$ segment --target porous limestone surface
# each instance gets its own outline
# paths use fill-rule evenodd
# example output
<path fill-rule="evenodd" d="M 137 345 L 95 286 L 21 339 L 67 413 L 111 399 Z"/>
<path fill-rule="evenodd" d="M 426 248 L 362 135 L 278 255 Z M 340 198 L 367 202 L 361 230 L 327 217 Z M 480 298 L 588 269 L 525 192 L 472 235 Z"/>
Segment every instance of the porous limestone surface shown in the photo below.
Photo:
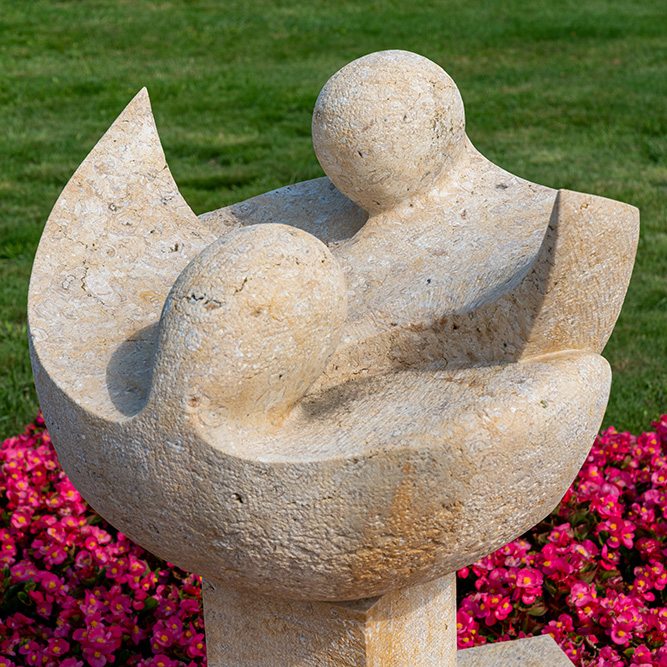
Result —
<path fill-rule="evenodd" d="M 352 346 L 379 333 L 418 326 L 431 327 L 440 316 L 471 311 L 491 301 L 519 283 L 539 253 L 557 192 L 553 189 L 530 183 L 495 166 L 478 153 L 465 135 L 463 104 L 457 86 L 439 66 L 420 56 L 402 51 L 386 51 L 359 58 L 332 77 L 323 89 L 316 104 L 313 119 L 313 138 L 316 154 L 325 172 L 342 195 L 358 205 L 362 213 L 350 214 L 350 205 L 336 204 L 327 218 L 338 221 L 344 211 L 347 233 L 340 222 L 322 222 L 322 210 L 331 203 L 316 201 L 327 192 L 328 181 L 302 184 L 300 198 L 313 203 L 307 210 L 290 211 L 298 186 L 259 197 L 253 205 L 237 205 L 206 216 L 206 223 L 218 228 L 237 223 L 251 224 L 268 220 L 302 226 L 324 240 L 333 239 L 332 249 L 346 276 L 350 307 L 342 340 Z M 309 222 L 316 217 L 322 232 Z"/>
<path fill-rule="evenodd" d="M 398 50 L 373 53 L 353 61 L 331 77 L 322 90 L 315 105 L 312 126 L 315 153 L 325 172 L 337 188 L 352 201 L 371 214 L 390 210 L 407 201 L 422 200 L 437 190 L 441 181 L 452 175 L 466 149 L 463 100 L 455 83 L 438 65 L 416 54 Z M 433 213 L 425 210 L 420 217 L 433 217 Z"/>
<path fill-rule="evenodd" d="M 457 667 L 572 667 L 572 662 L 549 635 L 534 637 L 476 647 L 459 651 L 457 658 Z"/>
<path fill-rule="evenodd" d="M 341 600 L 376 596 L 448 574 L 518 536 L 551 511 L 567 489 L 593 441 L 605 410 L 610 380 L 609 367 L 599 355 L 612 330 L 630 278 L 638 234 L 637 210 L 599 197 L 537 186 L 504 172 L 480 156 L 463 133 L 463 111 L 455 85 L 441 69 L 417 55 L 393 51 L 367 57 L 343 69 L 323 90 L 314 120 L 315 144 L 328 177 L 284 188 L 197 218 L 181 197 L 166 164 L 145 90 L 138 94 L 78 169 L 53 209 L 36 255 L 29 295 L 30 345 L 40 402 L 63 467 L 86 499 L 110 522 L 151 551 L 219 585 L 296 599 Z M 411 176 L 409 147 L 414 142 L 419 156 Z M 384 127 L 387 149 L 373 152 L 367 148 L 381 141 Z M 377 116 L 362 105 L 373 99 Z M 392 136 L 401 129 L 411 141 Z"/>
<path fill-rule="evenodd" d="M 207 640 L 207 659 L 210 667 L 282 667 L 287 664 L 307 667 L 570 667 L 570 660 L 549 635 L 491 644 L 470 649 L 456 651 L 456 580 L 453 574 L 429 582 L 393 591 L 385 596 L 345 602 L 296 601 L 264 596 L 203 581 L 203 594 Z"/>
<path fill-rule="evenodd" d="M 455 574 L 441 578 L 405 589 L 393 591 L 385 596 L 349 602 L 296 601 L 263 596 L 204 582 L 203 592 L 207 638 L 207 660 L 210 667 L 282 667 L 286 665 L 298 665 L 302 667 L 457 667 Z"/>
<path fill-rule="evenodd" d="M 183 404 L 182 390 L 190 393 L 184 402 L 193 413 L 207 414 L 209 422 L 226 424 L 239 419 L 241 427 L 255 420 L 276 422 L 283 419 L 321 374 L 338 344 L 347 313 L 347 292 L 343 272 L 327 247 L 310 234 L 286 225 L 270 224 L 233 230 L 203 250 L 179 275 L 164 306 L 153 366 L 153 394 L 163 410 L 169 400 L 177 413 Z"/>

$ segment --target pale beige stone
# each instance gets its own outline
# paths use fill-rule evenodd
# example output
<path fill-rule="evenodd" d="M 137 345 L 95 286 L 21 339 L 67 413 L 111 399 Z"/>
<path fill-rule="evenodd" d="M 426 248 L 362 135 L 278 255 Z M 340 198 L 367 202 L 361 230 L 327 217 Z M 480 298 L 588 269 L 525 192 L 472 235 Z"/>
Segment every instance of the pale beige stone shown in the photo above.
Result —
<path fill-rule="evenodd" d="M 422 199 L 437 188 L 441 180 L 454 170 L 465 148 L 465 127 L 463 101 L 454 81 L 436 64 L 416 54 L 403 51 L 382 51 L 357 59 L 337 72 L 323 88 L 315 105 L 312 128 L 315 152 L 325 172 L 340 191 L 364 210 L 372 213 L 389 210 L 406 201 Z"/>
<path fill-rule="evenodd" d="M 313 134 L 318 158 L 335 185 L 367 210 L 352 212 L 342 196 L 334 197 L 329 180 L 301 183 L 201 217 L 220 234 L 230 225 L 281 222 L 303 228 L 328 242 L 346 274 L 350 310 L 343 336 L 343 348 L 362 344 L 375 336 L 416 327 L 433 327 L 442 316 L 469 312 L 496 299 L 521 281 L 539 253 L 558 192 L 513 176 L 485 159 L 474 148 L 464 133 L 462 102 L 455 84 L 441 68 L 419 55 L 390 50 L 361 58 L 341 70 L 323 89 L 314 113 Z M 350 184 L 352 180 L 377 203 L 364 200 Z M 368 150 L 367 145 L 383 145 L 376 152 Z M 416 135 L 424 137 L 423 146 L 414 139 Z"/>
<path fill-rule="evenodd" d="M 307 233 L 287 225 L 272 224 L 247 227 L 232 231 L 207 247 L 187 266 L 177 279 L 164 306 L 153 367 L 153 399 L 163 411 L 169 402 L 175 412 L 184 408 L 207 416 L 207 425 L 258 420 L 279 424 L 320 375 L 337 346 L 347 313 L 346 283 L 341 268 L 325 245 Z"/>
<path fill-rule="evenodd" d="M 351 201 L 325 178 L 284 188 L 197 218 L 182 199 L 166 165 L 145 90 L 138 94 L 70 179 L 48 220 L 35 260 L 28 304 L 31 353 L 39 399 L 62 465 L 83 496 L 108 520 L 149 550 L 204 577 L 219 591 L 233 585 L 251 595 L 332 602 L 382 596 L 448 575 L 523 533 L 559 502 L 587 454 L 604 414 L 610 383 L 609 366 L 599 355 L 611 332 L 627 289 L 637 244 L 638 212 L 626 204 L 528 183 L 490 163 L 476 151 L 464 134 L 462 105 L 455 85 L 439 67 L 417 55 L 394 51 L 370 55 L 346 67 L 327 84 L 317 103 L 314 132 L 318 156 L 331 179 L 366 210 Z"/>
<path fill-rule="evenodd" d="M 391 593 L 383 597 L 344 602 L 295 601 L 263 596 L 205 582 L 203 588 L 206 632 L 208 644 L 207 659 L 210 667 L 282 667 L 286 665 L 307 667 L 457 667 L 455 574 Z"/>
<path fill-rule="evenodd" d="M 572 667 L 572 662 L 549 635 L 545 635 L 538 637 L 526 638 L 508 642 L 496 643 L 459 651 L 457 658 L 457 667 Z"/>

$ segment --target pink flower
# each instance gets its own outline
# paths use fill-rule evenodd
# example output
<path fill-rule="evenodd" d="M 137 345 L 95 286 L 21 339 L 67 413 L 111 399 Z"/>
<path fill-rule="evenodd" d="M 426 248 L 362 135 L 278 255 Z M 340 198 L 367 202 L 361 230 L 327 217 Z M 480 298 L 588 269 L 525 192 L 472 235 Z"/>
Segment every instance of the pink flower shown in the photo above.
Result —
<path fill-rule="evenodd" d="M 532 604 L 535 599 L 542 591 L 543 577 L 542 573 L 535 569 L 531 568 L 523 568 L 516 574 L 516 580 L 517 592 L 520 592 L 521 599 L 524 604 Z"/>
<path fill-rule="evenodd" d="M 661 487 L 667 486 L 667 467 L 662 467 L 651 474 L 651 481 L 654 486 Z"/>
<path fill-rule="evenodd" d="M 109 662 L 109 658 L 108 654 L 103 653 L 99 648 L 94 648 L 84 647 L 83 650 L 84 657 L 85 657 L 91 667 L 103 667 Z"/>
<path fill-rule="evenodd" d="M 553 528 L 548 538 L 549 541 L 559 546 L 563 546 L 569 543 L 572 538 L 572 530 L 570 524 L 566 522 Z"/>
<path fill-rule="evenodd" d="M 126 567 L 125 562 L 119 558 L 115 558 L 109 561 L 107 566 L 106 575 L 109 579 L 113 579 L 119 583 L 124 583 L 126 579 L 125 575 Z"/>
<path fill-rule="evenodd" d="M 598 530 L 608 531 L 610 534 L 607 543 L 612 549 L 618 549 L 621 544 L 631 549 L 634 542 L 634 534 L 636 527 L 632 521 L 617 518 L 611 518 L 601 524 Z"/>
<path fill-rule="evenodd" d="M 35 604 L 35 611 L 40 615 L 46 618 L 51 616 L 53 604 L 53 596 L 44 594 L 38 591 L 29 591 L 28 595 Z"/>
<path fill-rule="evenodd" d="M 140 576 L 146 572 L 148 568 L 146 562 L 142 560 L 137 558 L 131 554 L 128 560 L 129 565 L 128 570 L 132 576 Z"/>
<path fill-rule="evenodd" d="M 609 495 L 597 496 L 593 496 L 591 499 L 591 509 L 595 510 L 601 516 L 605 518 L 618 517 L 622 516 L 622 508 L 618 500 L 618 495 Z"/>
<path fill-rule="evenodd" d="M 494 609 L 493 613 L 496 620 L 501 621 L 505 620 L 513 611 L 513 607 L 510 601 L 509 596 L 505 596 L 497 605 Z"/>
<path fill-rule="evenodd" d="M 599 667 L 623 667 L 623 662 L 618 653 L 609 646 L 601 648 L 600 655 L 600 660 Z"/>
<path fill-rule="evenodd" d="M 6 619 L 6 625 L 11 629 L 16 630 L 20 630 L 25 627 L 31 625 L 35 623 L 34 619 L 27 617 L 19 612 L 16 612 L 11 616 Z"/>
<path fill-rule="evenodd" d="M 624 628 L 621 624 L 621 626 L 614 625 L 612 629 L 610 634 L 612 639 L 615 643 L 620 645 L 627 646 L 632 638 L 632 633 Z"/>
<path fill-rule="evenodd" d="M 52 593 L 59 590 L 66 592 L 67 590 L 64 579 L 59 577 L 52 573 L 47 571 L 40 571 L 35 575 L 35 579 L 40 585 L 45 592 Z"/>
<path fill-rule="evenodd" d="M 109 603 L 110 612 L 115 616 L 123 616 L 129 613 L 132 607 L 130 599 L 118 592 L 114 594 Z"/>
<path fill-rule="evenodd" d="M 25 656 L 25 661 L 27 665 L 32 666 L 42 665 L 46 661 L 42 659 L 45 657 L 44 648 L 41 644 L 33 640 L 32 640 L 19 648 L 19 653 Z"/>
<path fill-rule="evenodd" d="M 69 515 L 62 518 L 60 522 L 61 527 L 71 536 L 74 531 L 79 530 L 86 523 L 85 518 L 81 517 L 77 517 L 72 515 Z"/>
<path fill-rule="evenodd" d="M 632 657 L 632 665 L 635 665 L 637 667 L 654 667 L 655 664 L 652 657 L 651 652 L 645 645 L 641 644 L 636 648 Z"/>
<path fill-rule="evenodd" d="M 168 657 L 168 656 L 161 654 L 154 656 L 152 665 L 155 667 L 178 667 L 178 663 Z"/>
<path fill-rule="evenodd" d="M 92 667 L 103 667 L 108 662 L 112 662 L 115 660 L 113 653 L 120 644 L 120 632 L 123 632 L 118 628 L 107 628 L 100 624 L 84 633 L 74 633 L 75 639 L 77 635 L 82 645 L 84 655 Z"/>
<path fill-rule="evenodd" d="M 78 492 L 66 477 L 61 483 L 57 485 L 57 489 L 59 493 L 64 501 L 71 504 L 76 505 L 81 502 L 82 498 Z"/>
<path fill-rule="evenodd" d="M 86 590 L 84 594 L 85 598 L 80 607 L 81 611 L 88 616 L 93 616 L 104 610 L 106 606 L 104 600 L 101 599 L 90 590 Z"/>
<path fill-rule="evenodd" d="M 179 608 L 181 613 L 190 614 L 196 614 L 200 613 L 200 605 L 199 601 L 195 599 L 185 598 L 179 602 Z"/>
<path fill-rule="evenodd" d="M 572 585 L 569 601 L 577 607 L 582 607 L 591 602 L 595 596 L 595 592 L 588 584 L 578 581 Z"/>
<path fill-rule="evenodd" d="M 48 653 L 55 658 L 59 658 L 65 654 L 69 650 L 70 646 L 68 642 L 61 638 L 56 638 L 54 639 L 49 639 L 48 646 Z"/>
<path fill-rule="evenodd" d="M 167 648 L 172 645 L 175 639 L 175 633 L 165 625 L 164 621 L 160 620 L 155 625 L 153 631 L 153 639 L 156 645 L 159 647 Z"/>
<path fill-rule="evenodd" d="M 197 633 L 191 638 L 186 649 L 187 655 L 192 658 L 199 657 L 204 657 L 206 653 L 205 637 L 203 633 Z M 465 632 L 459 633 L 458 628 L 458 613 L 457 616 L 457 634 L 465 638 L 470 637 L 474 642 L 474 637 L 477 632 L 478 624 L 471 620 L 471 621 L 467 626 Z"/>
<path fill-rule="evenodd" d="M 30 525 L 31 520 L 33 512 L 30 508 L 25 508 L 13 512 L 10 521 L 11 525 L 18 530 L 26 530 Z"/>
<path fill-rule="evenodd" d="M 147 637 L 147 633 L 144 629 L 140 627 L 136 619 L 136 617 L 132 617 L 131 638 L 135 645 L 139 645 L 141 641 Z"/>

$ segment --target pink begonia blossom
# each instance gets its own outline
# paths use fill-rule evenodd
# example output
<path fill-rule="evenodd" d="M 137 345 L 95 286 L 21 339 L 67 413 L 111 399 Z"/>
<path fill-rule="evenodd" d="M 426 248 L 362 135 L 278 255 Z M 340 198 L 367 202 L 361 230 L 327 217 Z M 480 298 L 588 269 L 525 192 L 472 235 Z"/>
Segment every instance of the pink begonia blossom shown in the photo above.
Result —
<path fill-rule="evenodd" d="M 190 638 L 188 645 L 186 650 L 189 657 L 193 658 L 200 657 L 205 657 L 206 653 L 205 641 L 205 637 L 203 633 L 197 633 Z"/>
<path fill-rule="evenodd" d="M 70 648 L 70 644 L 62 638 L 58 638 L 54 639 L 49 639 L 48 644 L 48 653 L 55 658 L 59 658 L 65 655 Z"/>
<path fill-rule="evenodd" d="M 596 596 L 595 588 L 589 584 L 579 581 L 575 581 L 572 586 L 569 598 L 569 602 L 576 607 L 581 607 L 590 604 Z"/>
<path fill-rule="evenodd" d="M 656 431 L 635 437 L 611 428 L 599 435 L 582 469 L 556 511 L 526 535 L 460 572 L 458 630 L 460 648 L 532 634 L 551 633 L 576 666 L 584 667 L 667 667 L 667 564 L 667 477 L 667 414 L 654 424 Z M 514 601 L 512 610 L 504 619 L 493 613 L 495 601 L 505 595 Z M 543 580 L 533 582 L 524 572 L 538 572 Z"/>
<path fill-rule="evenodd" d="M 6 567 L 4 581 L 0 577 L 0 656 L 0 666 L 37 665 L 44 667 L 101 667 L 123 665 L 153 667 L 161 662 L 170 667 L 200 667 L 206 665 L 199 580 L 153 557 L 104 522 L 87 506 L 59 466 L 41 417 L 36 424 L 29 426 L 23 435 L 5 441 L 0 449 L 0 490 L 4 512 L 0 521 L 0 567 Z M 152 652 L 151 643 L 154 626 L 160 618 L 173 637 L 171 645 Z M 5 614 L 4 604 L 15 607 Z M 142 653 L 156 658 L 142 659 Z"/>
<path fill-rule="evenodd" d="M 172 645 L 176 637 L 175 633 L 165 625 L 164 621 L 160 620 L 155 625 L 153 629 L 154 650 L 162 650 L 159 648 L 167 648 Z"/>

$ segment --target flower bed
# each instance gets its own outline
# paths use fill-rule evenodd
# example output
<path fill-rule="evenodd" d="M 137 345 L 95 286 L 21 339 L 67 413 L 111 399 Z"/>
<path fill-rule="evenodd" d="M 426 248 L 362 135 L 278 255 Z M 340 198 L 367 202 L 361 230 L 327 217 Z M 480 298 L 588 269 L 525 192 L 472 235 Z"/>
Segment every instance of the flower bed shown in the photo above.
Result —
<path fill-rule="evenodd" d="M 102 520 L 82 499 L 59 466 L 42 420 L 38 419 L 23 435 L 5 441 L 0 452 L 0 490 L 4 495 L 0 528 L 0 562 L 4 568 L 0 595 L 0 667 L 19 665 L 55 667 L 103 667 L 108 663 L 146 667 L 192 667 L 206 664 L 199 579 L 150 555 Z"/>
<path fill-rule="evenodd" d="M 603 667 L 667 667 L 667 619 L 666 570 L 667 525 L 664 521 L 667 502 L 667 415 L 652 424 L 657 431 L 644 433 L 637 437 L 610 428 L 598 437 L 580 473 L 558 508 L 526 535 L 458 573 L 459 600 L 458 623 L 459 648 L 542 633 L 551 634 L 576 665 Z"/>
<path fill-rule="evenodd" d="M 459 573 L 458 639 L 460 648 L 540 633 L 551 633 L 576 665 L 603 667 L 667 667 L 667 607 L 665 589 L 667 585 L 667 527 L 662 518 L 667 505 L 667 415 L 654 424 L 656 431 L 635 436 L 610 429 L 598 437 L 585 465 L 558 508 L 532 531 Z M 5 441 L 0 450 L 0 568 L 0 666 L 41 665 L 48 667 L 103 667 L 108 663 L 146 667 L 192 667 L 206 664 L 199 579 L 152 556 L 102 520 L 84 502 L 60 468 L 41 418 L 22 435 Z"/>

